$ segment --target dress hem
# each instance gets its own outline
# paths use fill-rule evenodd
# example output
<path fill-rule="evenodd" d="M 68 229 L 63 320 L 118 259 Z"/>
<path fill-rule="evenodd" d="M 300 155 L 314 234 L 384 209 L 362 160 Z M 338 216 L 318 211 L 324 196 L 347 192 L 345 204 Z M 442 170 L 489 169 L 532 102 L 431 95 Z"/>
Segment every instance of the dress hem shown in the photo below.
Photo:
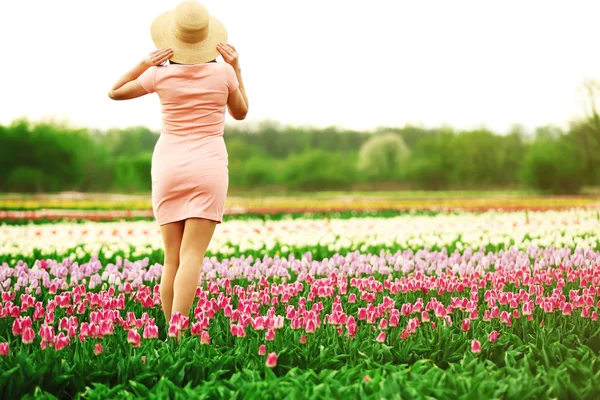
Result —
<path fill-rule="evenodd" d="M 172 219 L 164 221 L 159 221 L 159 220 L 155 218 L 157 223 L 160 225 L 163 225 L 175 222 L 182 221 L 192 218 L 198 218 L 207 219 L 216 222 L 217 224 L 221 224 L 222 222 L 222 217 L 220 218 L 216 217 L 215 214 L 205 213 L 192 213 L 184 217 Z"/>

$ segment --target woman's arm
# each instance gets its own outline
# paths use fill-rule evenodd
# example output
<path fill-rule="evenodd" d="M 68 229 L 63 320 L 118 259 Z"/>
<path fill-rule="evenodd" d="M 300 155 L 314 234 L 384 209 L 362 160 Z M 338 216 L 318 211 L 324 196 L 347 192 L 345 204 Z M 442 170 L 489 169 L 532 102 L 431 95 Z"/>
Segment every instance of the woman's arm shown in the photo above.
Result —
<path fill-rule="evenodd" d="M 239 64 L 239 56 L 235 47 L 229 44 L 220 44 L 216 47 L 225 61 L 232 66 L 235 72 L 239 85 L 237 90 L 229 95 L 228 101 L 227 103 L 229 112 L 232 117 L 237 120 L 243 120 L 247 115 L 249 107 L 248 99 L 242 78 L 240 65 Z"/>
<path fill-rule="evenodd" d="M 160 65 L 170 58 L 173 53 L 172 49 L 158 49 L 151 53 L 140 62 L 132 69 L 120 78 L 111 89 L 108 94 L 109 97 L 114 100 L 126 100 L 136 98 L 144 95 L 148 93 L 136 80 L 142 73 L 152 66 Z"/>

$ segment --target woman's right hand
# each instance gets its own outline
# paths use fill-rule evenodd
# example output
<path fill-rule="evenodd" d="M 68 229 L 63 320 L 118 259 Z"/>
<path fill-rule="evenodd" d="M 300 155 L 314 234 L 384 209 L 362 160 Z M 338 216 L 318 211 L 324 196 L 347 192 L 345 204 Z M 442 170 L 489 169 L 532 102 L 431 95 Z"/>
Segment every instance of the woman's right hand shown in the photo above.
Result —
<path fill-rule="evenodd" d="M 229 44 L 225 43 L 220 43 L 217 45 L 217 49 L 223 58 L 225 62 L 231 65 L 235 70 L 239 70 L 240 66 L 239 65 L 239 55 L 235 47 Z"/>

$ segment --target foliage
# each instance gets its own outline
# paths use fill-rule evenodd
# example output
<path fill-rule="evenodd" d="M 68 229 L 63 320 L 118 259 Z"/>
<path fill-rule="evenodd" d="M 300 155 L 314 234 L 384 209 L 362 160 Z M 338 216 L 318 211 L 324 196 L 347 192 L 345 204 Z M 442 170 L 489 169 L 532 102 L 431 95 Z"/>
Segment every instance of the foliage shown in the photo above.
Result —
<path fill-rule="evenodd" d="M 384 181 L 393 181 L 401 179 L 404 175 L 409 160 L 410 152 L 400 135 L 393 133 L 380 133 L 368 140 L 361 148 L 359 154 L 358 168 L 369 180 Z"/>
<path fill-rule="evenodd" d="M 455 131 L 447 127 L 428 129 L 411 126 L 400 128 L 381 127 L 373 133 L 344 130 L 336 127 L 318 128 L 284 126 L 267 121 L 253 127 L 244 125 L 227 126 L 224 136 L 229 155 L 230 190 L 312 190 L 358 188 L 372 182 L 393 188 L 405 187 L 408 181 L 412 188 L 436 189 L 459 188 L 516 188 L 523 183 L 528 187 L 556 192 L 575 192 L 583 185 L 578 181 L 553 184 L 551 189 L 539 179 L 543 165 L 561 165 L 563 158 L 573 156 L 572 146 L 576 148 L 585 167 L 581 172 L 584 185 L 600 185 L 600 118 L 596 111 L 587 117 L 573 122 L 567 133 L 551 126 L 537 128 L 535 137 L 527 137 L 517 125 L 505 136 L 483 129 L 468 131 Z M 110 130 L 106 132 L 78 129 L 50 123 L 31 123 L 25 120 L 17 120 L 7 126 L 0 126 L 0 190 L 36 192 L 61 191 L 106 191 L 146 192 L 150 190 L 150 157 L 159 134 L 143 127 Z M 551 152 L 540 159 L 540 146 L 556 149 L 566 143 L 572 144 L 568 150 Z M 579 168 L 578 162 L 569 164 L 560 180 L 569 179 Z M 311 176 L 301 168 L 316 164 L 325 165 Z M 330 168 L 337 162 L 342 162 L 337 169 Z M 533 144 L 538 144 L 535 150 L 529 150 Z M 546 174 L 555 173 L 554 166 Z"/>
<path fill-rule="evenodd" d="M 582 152 L 576 148 L 573 144 L 563 138 L 559 141 L 540 140 L 533 144 L 525 160 L 523 172 L 523 178 L 528 185 L 540 190 L 560 194 L 568 194 L 577 193 L 585 183 L 586 179 L 586 173 L 585 160 L 582 156 Z"/>

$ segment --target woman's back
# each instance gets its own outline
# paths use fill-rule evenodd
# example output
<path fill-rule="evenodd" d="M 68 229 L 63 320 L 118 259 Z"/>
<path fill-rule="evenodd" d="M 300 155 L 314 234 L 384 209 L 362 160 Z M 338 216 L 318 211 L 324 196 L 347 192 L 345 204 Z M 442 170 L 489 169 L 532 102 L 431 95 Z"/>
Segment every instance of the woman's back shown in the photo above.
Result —
<path fill-rule="evenodd" d="M 162 133 L 177 135 L 199 134 L 203 136 L 223 136 L 225 113 L 229 95 L 237 90 L 239 84 L 234 70 L 231 65 L 224 63 L 210 62 L 193 65 L 167 65 L 150 68 L 139 77 L 138 81 L 148 93 L 157 93 L 160 99 L 162 110 Z"/>

